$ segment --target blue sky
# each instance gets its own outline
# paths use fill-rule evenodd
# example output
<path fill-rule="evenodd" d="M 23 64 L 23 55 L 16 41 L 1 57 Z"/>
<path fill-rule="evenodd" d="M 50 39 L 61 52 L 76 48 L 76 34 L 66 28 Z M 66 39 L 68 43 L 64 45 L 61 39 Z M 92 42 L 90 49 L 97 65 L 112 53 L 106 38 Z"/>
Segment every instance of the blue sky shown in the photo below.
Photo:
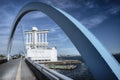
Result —
<path fill-rule="evenodd" d="M 43 2 L 52 6 L 54 6 L 61 9 L 65 11 L 74 17 L 78 20 L 93 33 L 108 50 L 109 52 L 114 53 L 120 52 L 120 35 L 119 37 L 120 31 L 120 1 L 118 0 L 1 0 L 0 5 L 0 30 L 0 43 L 1 47 L 0 49 L 0 53 L 6 54 L 6 53 L 8 38 L 13 21 L 15 18 L 15 17 L 21 8 L 26 4 L 34 1 Z M 79 54 L 69 39 L 59 27 L 56 23 L 47 16 L 41 12 L 31 12 L 24 16 L 20 23 L 22 23 L 18 26 L 22 25 L 24 31 L 29 30 L 33 27 L 31 26 L 36 26 L 40 29 L 49 29 L 50 31 L 48 35 L 49 39 L 49 46 L 56 46 L 58 49 L 59 54 L 72 54 L 74 53 Z M 23 43 L 21 40 L 22 38 L 17 35 L 22 35 L 19 30 L 20 27 L 19 26 L 16 31 L 15 38 L 13 43 L 15 48 L 13 49 L 14 53 L 11 54 L 16 54 L 17 52 L 17 50 L 22 50 L 23 48 Z"/>

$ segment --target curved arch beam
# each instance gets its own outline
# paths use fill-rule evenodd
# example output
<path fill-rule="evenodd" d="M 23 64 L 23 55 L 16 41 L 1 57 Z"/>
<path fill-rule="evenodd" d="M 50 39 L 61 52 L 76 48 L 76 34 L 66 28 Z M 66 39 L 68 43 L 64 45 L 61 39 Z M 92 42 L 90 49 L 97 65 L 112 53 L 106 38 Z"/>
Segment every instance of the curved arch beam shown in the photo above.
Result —
<path fill-rule="evenodd" d="M 87 29 L 78 21 L 68 14 L 63 11 L 59 9 L 48 5 L 44 3 L 38 2 L 34 2 L 26 5 L 21 9 L 16 18 L 14 21 L 11 32 L 8 45 L 8 53 L 11 49 L 9 48 L 11 48 L 13 37 L 17 26 L 22 17 L 29 12 L 34 11 L 41 11 L 46 14 L 54 20 L 61 28 L 67 35 L 78 50 L 81 54 L 85 62 L 88 66 L 91 72 L 96 80 L 115 80 L 120 79 L 120 67 L 116 60 L 114 58 L 102 45 L 92 33 Z"/>

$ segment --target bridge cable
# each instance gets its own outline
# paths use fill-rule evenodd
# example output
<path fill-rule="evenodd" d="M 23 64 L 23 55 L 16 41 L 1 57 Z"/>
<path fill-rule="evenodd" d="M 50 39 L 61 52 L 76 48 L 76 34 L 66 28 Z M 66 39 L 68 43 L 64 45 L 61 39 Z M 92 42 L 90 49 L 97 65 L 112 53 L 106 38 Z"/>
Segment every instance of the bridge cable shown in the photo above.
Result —
<path fill-rule="evenodd" d="M 24 33 L 23 28 L 21 22 L 20 24 L 20 30 L 22 34 L 22 40 L 23 44 L 22 42 L 23 46 L 24 54 L 25 56 L 26 50 L 25 46 L 25 42 L 24 39 L 25 41 L 24 37 Z"/>

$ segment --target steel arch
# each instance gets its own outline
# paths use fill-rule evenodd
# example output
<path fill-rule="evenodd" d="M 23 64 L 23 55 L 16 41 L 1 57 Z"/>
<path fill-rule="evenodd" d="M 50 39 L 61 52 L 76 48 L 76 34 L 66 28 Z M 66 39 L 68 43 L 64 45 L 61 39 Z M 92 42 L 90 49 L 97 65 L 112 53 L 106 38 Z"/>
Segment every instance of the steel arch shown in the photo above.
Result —
<path fill-rule="evenodd" d="M 16 17 L 16 19 L 14 20 L 8 44 L 8 56 L 9 54 L 10 49 L 11 51 L 11 46 L 14 34 L 17 26 L 22 17 L 26 14 L 32 11 L 40 11 L 46 14 L 50 17 L 57 23 L 70 39 L 75 46 L 78 50 L 81 53 L 82 57 L 88 66 L 89 68 L 96 80 L 113 80 L 120 79 L 120 67 L 116 60 L 114 58 L 104 47 L 90 31 L 84 27 L 81 23 L 71 16 L 65 12 L 57 8 L 51 6 L 44 3 L 38 2 L 33 2 L 24 6 L 20 11 Z M 80 45 L 83 44 L 85 45 Z"/>

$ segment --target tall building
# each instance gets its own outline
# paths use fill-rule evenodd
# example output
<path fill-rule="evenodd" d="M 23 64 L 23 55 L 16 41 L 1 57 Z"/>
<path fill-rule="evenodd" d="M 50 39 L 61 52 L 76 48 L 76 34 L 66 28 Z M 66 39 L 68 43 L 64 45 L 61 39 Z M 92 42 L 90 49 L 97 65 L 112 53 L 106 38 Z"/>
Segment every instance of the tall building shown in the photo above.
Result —
<path fill-rule="evenodd" d="M 49 31 L 47 30 L 38 30 L 37 27 L 32 27 L 32 30 L 30 31 L 26 31 L 26 45 L 27 53 L 26 57 L 30 58 L 31 60 L 40 61 L 57 61 L 57 49 L 55 47 L 51 48 L 48 47 L 48 44 L 47 37 L 48 39 L 47 35 Z"/>

